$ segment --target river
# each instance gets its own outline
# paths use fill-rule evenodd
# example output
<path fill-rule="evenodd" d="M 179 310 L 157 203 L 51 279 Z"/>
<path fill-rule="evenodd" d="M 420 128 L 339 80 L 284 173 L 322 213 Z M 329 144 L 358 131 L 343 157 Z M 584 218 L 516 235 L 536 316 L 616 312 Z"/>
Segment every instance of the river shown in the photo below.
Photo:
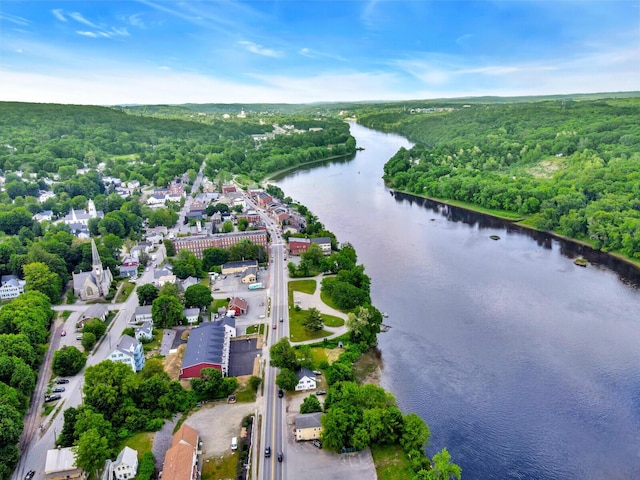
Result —
<path fill-rule="evenodd" d="M 502 221 L 406 195 L 392 195 L 381 179 L 384 163 L 402 146 L 412 146 L 403 136 L 380 133 L 352 123 L 351 131 L 362 150 L 350 161 L 330 162 L 299 170 L 275 181 L 287 195 L 307 206 L 341 242 L 352 242 L 372 281 L 372 302 L 388 315 L 389 332 L 378 335 L 384 363 L 382 385 L 394 393 L 403 412 L 416 411 L 431 427 L 431 443 L 426 452 L 431 455 L 446 446 L 467 479 L 640 479 L 640 276 L 637 271 L 604 255 L 589 252 L 546 235 L 520 229 Z M 575 265 L 571 260 L 581 253 L 591 261 L 586 269 Z"/>

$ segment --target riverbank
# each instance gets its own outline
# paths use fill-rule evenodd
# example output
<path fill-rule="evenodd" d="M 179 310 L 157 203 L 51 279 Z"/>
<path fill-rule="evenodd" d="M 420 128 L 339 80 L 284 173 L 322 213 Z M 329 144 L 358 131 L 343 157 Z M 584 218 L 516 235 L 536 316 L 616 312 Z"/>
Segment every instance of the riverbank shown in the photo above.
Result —
<path fill-rule="evenodd" d="M 279 170 L 268 175 L 258 182 L 261 184 L 271 181 L 280 176 L 288 173 L 293 172 L 301 167 L 314 165 L 319 163 L 348 158 L 356 154 L 355 152 L 346 154 L 328 157 L 298 164 L 294 166 L 289 167 L 285 169 Z"/>
<path fill-rule="evenodd" d="M 578 246 L 584 247 L 589 249 L 595 253 L 606 255 L 635 268 L 640 272 L 640 260 L 635 260 L 615 252 L 608 252 L 596 249 L 592 243 L 563 235 L 553 231 L 544 231 L 526 223 L 526 218 L 514 213 L 488 209 L 464 202 L 443 199 L 421 195 L 397 189 L 391 189 L 394 195 L 397 192 L 407 195 L 428 200 L 445 205 L 457 207 L 468 211 L 485 215 L 505 221 L 517 226 L 528 230 L 546 234 L 554 238 L 568 242 Z M 385 186 L 387 185 L 385 180 Z"/>

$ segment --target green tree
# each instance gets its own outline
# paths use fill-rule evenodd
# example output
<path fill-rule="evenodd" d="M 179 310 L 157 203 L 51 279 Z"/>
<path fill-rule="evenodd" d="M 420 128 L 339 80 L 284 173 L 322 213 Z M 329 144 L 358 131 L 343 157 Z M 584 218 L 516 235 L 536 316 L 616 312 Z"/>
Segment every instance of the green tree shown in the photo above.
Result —
<path fill-rule="evenodd" d="M 59 300 L 62 290 L 62 286 L 60 278 L 56 273 L 51 272 L 48 266 L 41 262 L 37 262 L 24 265 L 23 269 L 25 281 L 25 291 L 38 291 L 45 294 L 53 304 Z"/>
<path fill-rule="evenodd" d="M 106 332 L 107 326 L 103 321 L 97 318 L 93 318 L 85 323 L 82 330 L 83 334 L 93 333 L 96 339 L 96 340 L 102 338 Z"/>
<path fill-rule="evenodd" d="M 322 407 L 319 400 L 316 395 L 312 394 L 305 398 L 302 403 L 300 409 L 300 413 L 304 414 L 307 413 L 322 412 Z"/>
<path fill-rule="evenodd" d="M 282 368 L 280 372 L 276 378 L 276 385 L 280 388 L 287 391 L 293 391 L 297 385 L 299 381 L 297 376 L 295 372 L 287 368 Z"/>
<path fill-rule="evenodd" d="M 234 377 L 228 378 L 224 378 L 219 370 L 215 368 L 203 368 L 200 373 L 200 378 L 195 378 L 191 380 L 191 384 L 194 391 L 198 394 L 200 398 L 217 399 L 226 397 L 234 391 L 237 387 L 237 379 Z"/>
<path fill-rule="evenodd" d="M 432 459 L 432 468 L 428 471 L 426 476 L 427 480 L 449 480 L 454 479 L 461 480 L 461 467 L 456 464 L 451 462 L 451 456 L 445 447 L 443 450 L 435 454 Z"/>
<path fill-rule="evenodd" d="M 411 413 L 404 416 L 404 425 L 402 434 L 400 440 L 400 442 L 405 452 L 415 451 L 424 451 L 424 449 L 428 444 L 430 436 L 430 431 L 428 426 L 416 413 Z"/>
<path fill-rule="evenodd" d="M 153 284 L 149 283 L 138 286 L 136 290 L 138 298 L 139 306 L 147 305 L 151 305 L 155 299 L 159 296 L 159 289 Z"/>
<path fill-rule="evenodd" d="M 239 231 L 246 231 L 248 227 L 249 223 L 248 219 L 244 218 L 240 218 L 238 221 L 237 226 Z"/>
<path fill-rule="evenodd" d="M 85 351 L 88 352 L 94 347 L 97 341 L 96 335 L 92 332 L 83 332 L 82 337 L 81 343 Z"/>
<path fill-rule="evenodd" d="M 262 378 L 257 376 L 253 375 L 252 375 L 249 380 L 249 385 L 251 389 L 257 392 L 257 391 L 260 386 L 262 382 Z"/>
<path fill-rule="evenodd" d="M 175 247 L 172 241 L 168 239 L 164 239 L 163 241 L 164 247 L 165 245 L 166 255 L 168 257 L 172 257 L 176 255 Z"/>
<path fill-rule="evenodd" d="M 377 341 L 377 335 L 380 331 L 380 327 L 382 323 L 382 314 L 374 307 L 370 305 L 366 305 L 357 308 L 348 314 L 347 320 L 346 324 L 350 332 L 352 341 L 358 343 L 363 342 L 369 346 L 375 345 Z"/>
<path fill-rule="evenodd" d="M 181 324 L 184 318 L 183 311 L 183 306 L 177 297 L 166 295 L 160 295 L 157 299 L 153 301 L 152 308 L 152 316 L 155 326 L 162 328 L 169 328 Z"/>
<path fill-rule="evenodd" d="M 341 361 L 336 361 L 327 368 L 326 373 L 326 377 L 328 385 L 332 385 L 338 382 L 348 381 L 352 381 L 354 379 L 354 375 L 352 367 Z"/>
<path fill-rule="evenodd" d="M 59 350 L 55 351 L 53 356 L 52 369 L 55 374 L 61 376 L 72 376 L 77 374 L 85 366 L 86 358 L 84 354 L 74 346 L 64 346 Z"/>
<path fill-rule="evenodd" d="M 229 257 L 229 254 L 227 250 L 220 248 L 208 248 L 203 251 L 202 267 L 204 271 L 211 271 L 212 267 L 221 265 L 227 262 Z"/>
<path fill-rule="evenodd" d="M 225 221 L 222 225 L 222 232 L 225 233 L 230 233 L 234 231 L 234 226 L 232 222 L 230 221 Z"/>
<path fill-rule="evenodd" d="M 270 348 L 270 365 L 275 367 L 284 368 L 295 371 L 298 366 L 297 357 L 287 338 L 283 338 Z"/>
<path fill-rule="evenodd" d="M 143 456 L 140 462 L 136 476 L 136 480 L 150 480 L 154 478 L 155 472 L 155 465 L 154 456 L 152 452 L 146 452 Z"/>
<path fill-rule="evenodd" d="M 18 441 L 23 430 L 23 425 L 21 415 L 13 406 L 6 404 L 0 403 L 0 447 L 4 447 L 10 445 L 15 445 Z"/>
<path fill-rule="evenodd" d="M 185 292 L 185 306 L 190 307 L 196 307 L 201 308 L 208 307 L 213 301 L 210 288 L 202 284 L 195 284 L 188 287 Z"/>
<path fill-rule="evenodd" d="M 136 387 L 137 379 L 131 367 L 121 362 L 113 362 L 108 360 L 86 368 L 83 390 L 85 404 L 101 414 L 117 428 L 126 420 L 119 415 L 119 411 L 131 405 L 131 399 Z"/>
<path fill-rule="evenodd" d="M 323 327 L 323 321 L 322 316 L 320 312 L 317 308 L 313 307 L 308 310 L 308 314 L 303 320 L 303 324 L 306 330 L 313 332 L 320 331 Z"/>
<path fill-rule="evenodd" d="M 112 451 L 108 444 L 107 439 L 100 435 L 98 431 L 92 428 L 81 434 L 74 449 L 76 465 L 86 472 L 91 472 L 95 479 L 98 479 L 97 473 L 103 467 L 105 462 L 110 456 Z"/>

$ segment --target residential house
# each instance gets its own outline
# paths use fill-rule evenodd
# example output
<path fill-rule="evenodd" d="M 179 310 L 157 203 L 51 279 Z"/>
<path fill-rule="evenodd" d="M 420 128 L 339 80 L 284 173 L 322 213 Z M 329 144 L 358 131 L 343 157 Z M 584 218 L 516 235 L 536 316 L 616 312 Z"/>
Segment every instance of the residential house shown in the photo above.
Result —
<path fill-rule="evenodd" d="M 295 388 L 295 391 L 301 391 L 312 390 L 316 389 L 317 382 L 316 381 L 316 375 L 308 368 L 303 367 L 296 371 L 296 375 L 299 381 Z"/>
<path fill-rule="evenodd" d="M 199 378 L 201 370 L 205 368 L 217 368 L 224 375 L 228 375 L 229 361 L 230 339 L 236 337 L 235 319 L 231 317 L 224 317 L 217 320 L 202 323 L 191 330 L 182 362 L 180 373 L 180 379 L 193 378 Z"/>
<path fill-rule="evenodd" d="M 20 294 L 24 293 L 24 289 L 26 282 L 20 279 L 14 275 L 3 275 L 0 279 L 0 300 L 9 300 L 17 298 Z"/>
<path fill-rule="evenodd" d="M 136 307 L 134 315 L 132 318 L 133 322 L 131 323 L 151 322 L 149 323 L 153 324 L 152 315 L 152 305 L 145 305 Z"/>
<path fill-rule="evenodd" d="M 196 480 L 199 478 L 198 465 L 198 455 L 200 439 L 198 432 L 184 422 L 180 428 L 173 436 L 171 446 L 166 452 L 162 470 L 162 478 L 169 480 Z"/>
<path fill-rule="evenodd" d="M 94 318 L 98 319 L 105 322 L 108 314 L 108 306 L 105 304 L 93 304 L 83 313 L 81 314 L 80 318 L 76 323 L 76 329 L 82 329 L 85 323 Z"/>
<path fill-rule="evenodd" d="M 191 308 L 187 309 L 184 309 L 183 312 L 184 317 L 185 317 L 188 324 L 193 324 L 198 323 L 198 322 L 200 318 L 200 309 L 198 308 Z"/>
<path fill-rule="evenodd" d="M 241 275 L 241 283 L 246 284 L 251 283 L 255 283 L 257 280 L 257 274 L 258 272 L 256 267 L 248 267 Z"/>
<path fill-rule="evenodd" d="M 136 340 L 140 341 L 144 339 L 149 340 L 153 339 L 153 324 L 149 321 L 145 321 L 141 326 L 135 327 L 134 331 L 134 335 Z"/>
<path fill-rule="evenodd" d="M 234 297 L 229 301 L 228 311 L 235 311 L 234 315 L 237 316 L 247 313 L 248 309 L 248 303 L 245 299 L 238 297 Z"/>
<path fill-rule="evenodd" d="M 127 183 L 127 187 L 130 189 L 133 189 L 140 188 L 141 185 L 139 180 L 132 180 Z"/>
<path fill-rule="evenodd" d="M 314 412 L 316 413 L 301 414 L 295 415 L 295 437 L 296 441 L 303 441 L 317 439 L 321 438 L 322 428 L 321 419 L 324 414 L 320 412 Z"/>
<path fill-rule="evenodd" d="M 190 276 L 180 282 L 180 287 L 181 285 L 182 290 L 186 291 L 189 286 L 195 285 L 200 283 L 198 278 Z"/>
<path fill-rule="evenodd" d="M 53 212 L 50 210 L 46 210 L 41 212 L 40 212 L 33 215 L 32 219 L 39 222 L 43 221 L 47 221 L 51 222 L 53 219 Z"/>
<path fill-rule="evenodd" d="M 75 454 L 71 447 L 52 449 L 47 451 L 44 472 L 45 480 L 61 480 L 80 479 L 85 478 L 84 472 L 76 464 Z"/>
<path fill-rule="evenodd" d="M 153 207 L 157 207 L 161 205 L 165 205 L 166 197 L 164 193 L 154 193 L 148 197 L 146 202 L 148 206 Z"/>
<path fill-rule="evenodd" d="M 289 237 L 289 253 L 292 255 L 299 255 L 307 251 L 311 243 L 315 243 L 319 245 L 324 255 L 330 255 L 332 250 L 331 249 L 331 238 L 329 237 L 301 238 L 295 237 Z"/>
<path fill-rule="evenodd" d="M 107 357 L 108 360 L 124 363 L 128 365 L 136 372 L 140 371 L 144 367 L 145 361 L 144 351 L 141 343 L 134 338 L 128 335 L 123 335 L 120 339 L 116 347 Z"/>
<path fill-rule="evenodd" d="M 154 283 L 157 287 L 161 287 L 167 283 L 175 284 L 178 278 L 173 274 L 172 270 L 166 265 L 161 269 L 154 271 Z"/>
<path fill-rule="evenodd" d="M 113 476 L 116 480 L 125 480 L 132 479 L 136 476 L 138 467 L 138 455 L 137 451 L 127 446 L 125 446 L 116 459 L 111 465 L 111 469 Z"/>

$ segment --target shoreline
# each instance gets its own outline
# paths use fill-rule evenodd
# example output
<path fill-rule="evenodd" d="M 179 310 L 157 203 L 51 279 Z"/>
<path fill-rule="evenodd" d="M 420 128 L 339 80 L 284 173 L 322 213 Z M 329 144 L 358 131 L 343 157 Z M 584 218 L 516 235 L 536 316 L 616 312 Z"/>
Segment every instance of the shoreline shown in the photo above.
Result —
<path fill-rule="evenodd" d="M 595 249 L 591 244 L 585 241 L 566 236 L 553 231 L 544 231 L 522 222 L 526 218 L 522 217 L 515 219 L 495 213 L 491 213 L 481 208 L 475 208 L 471 205 L 417 194 L 393 188 L 388 186 L 385 179 L 385 185 L 391 191 L 394 196 L 396 192 L 406 195 L 429 200 L 438 203 L 463 209 L 472 212 L 490 217 L 496 218 L 522 228 L 532 231 L 548 235 L 556 239 L 562 240 L 573 244 L 579 246 L 588 248 L 594 252 L 599 254 L 606 255 L 633 267 L 640 272 L 640 260 L 636 261 L 630 258 L 615 252 L 609 252 Z"/>

